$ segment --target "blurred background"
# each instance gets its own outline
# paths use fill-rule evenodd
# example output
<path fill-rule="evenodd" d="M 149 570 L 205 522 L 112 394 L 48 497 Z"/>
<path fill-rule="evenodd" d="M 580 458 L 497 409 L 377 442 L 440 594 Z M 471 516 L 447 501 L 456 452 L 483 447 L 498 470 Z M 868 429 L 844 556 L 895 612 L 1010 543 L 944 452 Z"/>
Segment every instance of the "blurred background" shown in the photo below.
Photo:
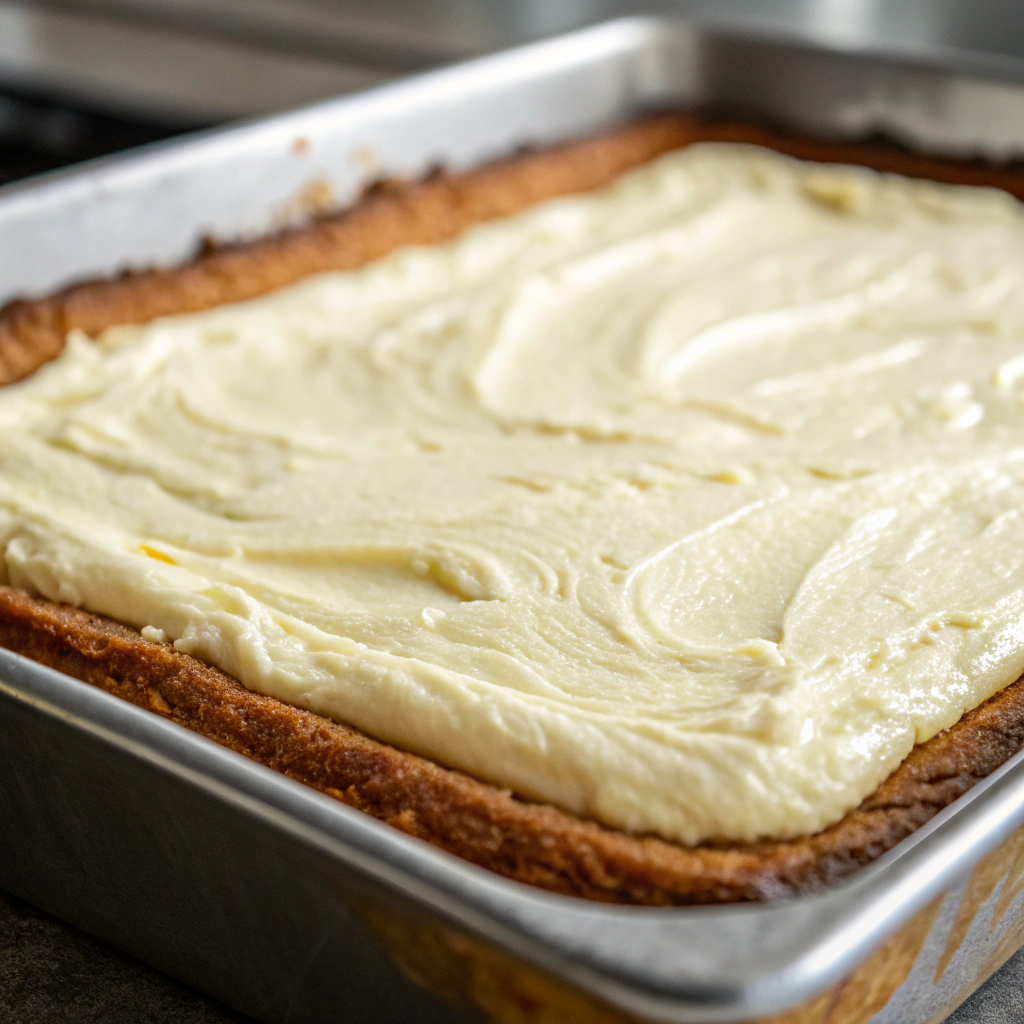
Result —
<path fill-rule="evenodd" d="M 0 183 L 187 130 L 265 113 L 363 88 L 405 73 L 488 52 L 624 14 L 674 12 L 707 22 L 756 25 L 852 47 L 923 50 L 952 47 L 1024 57 L 1024 4 L 1019 0 L 12 0 L 0 0 Z"/>

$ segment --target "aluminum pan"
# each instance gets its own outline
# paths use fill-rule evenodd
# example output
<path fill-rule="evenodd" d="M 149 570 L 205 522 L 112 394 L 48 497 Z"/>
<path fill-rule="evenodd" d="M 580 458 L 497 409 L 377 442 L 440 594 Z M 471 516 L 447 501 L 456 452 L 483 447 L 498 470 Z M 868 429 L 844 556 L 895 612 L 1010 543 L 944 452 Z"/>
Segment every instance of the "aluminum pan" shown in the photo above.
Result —
<path fill-rule="evenodd" d="M 641 19 L 618 22 L 260 123 L 235 128 L 0 191 L 0 295 L 46 292 L 72 279 L 186 257 L 204 232 L 232 238 L 267 230 L 310 176 L 323 176 L 343 203 L 375 173 L 417 174 L 437 162 L 467 166 L 526 142 L 552 143 L 666 104 L 725 107 L 793 126 L 845 136 L 885 130 L 923 147 L 944 152 L 1024 153 L 1024 70 L 1004 62 L 962 69 L 938 58 L 903 67 L 889 57 L 826 53 L 801 44 L 705 32 L 683 23 Z M 46 734 L 91 736 L 123 774 L 142 764 L 253 824 L 268 844 L 287 836 L 293 850 L 314 851 L 377 892 L 447 920 L 630 1012 L 664 1021 L 735 1021 L 755 1018 L 796 1005 L 837 981 L 886 937 L 1024 822 L 1024 755 L 1018 756 L 882 859 L 827 893 L 783 904 L 669 910 L 603 906 L 531 890 L 468 865 L 104 693 L 0 650 L 0 692 Z M 0 881 L 19 891 L 44 891 L 45 870 L 19 863 L 33 848 L 9 833 L 0 860 Z M 34 782 L 9 764 L 0 775 L 0 800 L 25 820 Z M 170 939 L 125 927 L 107 936 L 161 964 Z M 295 139 L 308 140 L 307 156 L 296 154 Z"/>
<path fill-rule="evenodd" d="M 888 935 L 1024 822 L 1024 754 L 1020 754 L 882 859 L 830 892 L 781 904 L 671 909 L 616 907 L 545 893 L 499 878 L 380 823 L 275 772 L 110 695 L 0 649 L 0 701 L 29 715 L 68 750 L 68 731 L 97 740 L 114 770 L 136 773 L 143 767 L 213 801 L 223 813 L 244 816 L 270 846 L 284 839 L 360 878 L 375 892 L 408 901 L 635 1014 L 657 1020 L 687 1022 L 750 1020 L 797 1004 L 833 984 Z M 0 760 L 0 811 L 13 824 L 51 806 L 49 777 L 29 777 L 16 764 Z M 11 828 L 0 840 L 0 881 L 18 891 L 46 891 L 44 871 L 20 858 L 18 830 Z M 159 936 L 131 933 L 141 922 L 124 920 L 104 935 L 125 947 L 160 963 Z M 188 887 L 201 898 L 218 898 L 200 880 Z M 132 864 L 127 863 L 117 884 L 135 884 Z M 59 828 L 77 816 L 64 807 Z M 75 763 L 58 768 L 75 778 Z M 92 854 L 87 854 L 85 874 L 92 873 Z M 237 848 L 229 845 L 222 853 L 234 857 Z M 2 725 L 13 720 L 5 706 Z M 2 746 L 20 742 L 12 733 Z"/>
<path fill-rule="evenodd" d="M 383 174 L 417 177 L 433 166 L 467 167 L 527 143 L 543 145 L 578 136 L 657 106 L 725 107 L 795 128 L 850 137 L 882 131 L 934 152 L 1002 157 L 1024 153 L 1023 63 L 1006 58 L 938 53 L 907 59 L 822 50 L 810 44 L 704 29 L 677 20 L 625 19 L 262 121 L 150 146 L 129 157 L 113 156 L 27 182 L 0 187 L 0 303 L 22 294 L 44 294 L 73 280 L 114 274 L 126 268 L 175 263 L 190 257 L 203 236 L 227 239 L 257 235 L 277 226 L 311 179 L 327 184 L 339 205 L 351 201 L 369 181 Z"/>

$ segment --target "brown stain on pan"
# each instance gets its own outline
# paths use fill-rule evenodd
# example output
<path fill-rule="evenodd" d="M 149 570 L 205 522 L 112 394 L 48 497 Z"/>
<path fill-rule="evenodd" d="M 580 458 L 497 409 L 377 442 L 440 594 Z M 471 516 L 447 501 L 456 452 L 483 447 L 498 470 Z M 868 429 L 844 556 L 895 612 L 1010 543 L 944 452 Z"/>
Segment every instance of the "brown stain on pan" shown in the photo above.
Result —
<path fill-rule="evenodd" d="M 352 907 L 407 976 L 442 998 L 473 1006 L 494 1024 L 576 1024 L 624 1024 L 643 1020 L 571 988 L 518 959 L 452 927 L 375 901 Z M 753 1024 L 867 1024 L 884 1008 L 909 977 L 940 915 L 942 896 L 923 909 L 847 977 L 811 1001 L 769 1018 L 760 1018 Z M 993 930 L 1024 887 L 1024 829 L 1017 831 L 975 868 L 960 900 L 964 918 L 970 920 L 1002 883 L 992 924 Z M 928 1022 L 939 1024 L 1024 943 L 1024 917 L 1013 924 Z M 936 983 L 963 942 L 967 931 L 953 926 Z"/>
<path fill-rule="evenodd" d="M 777 1016 L 764 1019 L 757 1024 L 864 1024 L 883 1009 L 909 975 L 939 914 L 942 898 L 935 900 L 874 951 L 863 963 L 846 978 L 811 1002 Z"/>
<path fill-rule="evenodd" d="M 966 939 L 975 917 L 999 888 L 999 893 L 990 924 L 990 932 L 995 931 L 1016 897 L 1024 888 L 1024 828 L 1015 832 L 1002 844 L 980 861 L 970 875 L 962 896 L 942 954 L 936 968 L 934 979 L 937 984 Z M 1019 942 L 998 962 L 1001 963 L 1020 946 Z M 993 955 L 996 956 L 1004 943 L 1000 943 Z M 985 978 L 992 972 L 993 968 L 985 973 Z M 1007 935 L 1015 931 L 1012 927 Z"/>
<path fill-rule="evenodd" d="M 442 999 L 472 1006 L 495 1024 L 626 1024 L 645 1020 L 571 987 L 479 939 L 453 927 L 374 902 L 352 907 L 406 976 Z M 883 1009 L 908 976 L 938 915 L 942 900 L 937 900 L 919 913 L 846 978 L 810 1002 L 770 1018 L 759 1018 L 756 1024 L 864 1024 Z"/>

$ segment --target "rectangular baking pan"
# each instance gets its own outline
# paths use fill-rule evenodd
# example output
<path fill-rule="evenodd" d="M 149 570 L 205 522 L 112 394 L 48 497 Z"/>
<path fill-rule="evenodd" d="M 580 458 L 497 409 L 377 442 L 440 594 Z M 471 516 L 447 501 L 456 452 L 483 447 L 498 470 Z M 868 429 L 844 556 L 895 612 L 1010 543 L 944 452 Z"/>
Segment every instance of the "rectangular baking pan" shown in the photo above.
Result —
<path fill-rule="evenodd" d="M 0 886 L 263 1021 L 744 1021 L 903 1024 L 940 1020 L 1024 942 L 1024 754 L 1017 756 L 886 855 L 826 892 L 782 903 L 669 909 L 606 906 L 531 889 L 476 868 L 104 692 L 0 649 Z M 379 174 L 416 176 L 436 165 L 467 167 L 525 144 L 544 145 L 586 134 L 659 107 L 718 109 L 803 132 L 849 139 L 881 132 L 929 153 L 1002 159 L 1024 153 L 1024 67 L 1012 61 L 939 53 L 908 57 L 828 51 L 794 41 L 703 29 L 675 20 L 628 19 L 390 85 L 373 92 L 0 189 L 0 299 L 49 292 L 73 280 L 187 259 L 203 236 L 230 239 L 258 235 L 294 218 L 311 181 L 343 205 Z"/>

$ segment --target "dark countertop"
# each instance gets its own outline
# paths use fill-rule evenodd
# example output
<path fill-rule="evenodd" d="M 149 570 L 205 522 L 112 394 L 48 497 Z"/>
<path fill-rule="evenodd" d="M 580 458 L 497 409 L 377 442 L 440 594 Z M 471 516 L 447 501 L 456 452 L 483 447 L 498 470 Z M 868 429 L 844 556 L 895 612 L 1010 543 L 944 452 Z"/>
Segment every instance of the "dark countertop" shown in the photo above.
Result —
<path fill-rule="evenodd" d="M 41 912 L 22 901 L 0 891 L 0 1021 L 10 1024 L 100 1024 L 144 1021 L 148 1024 L 240 1024 L 248 1019 L 181 984 L 125 954 Z"/>

